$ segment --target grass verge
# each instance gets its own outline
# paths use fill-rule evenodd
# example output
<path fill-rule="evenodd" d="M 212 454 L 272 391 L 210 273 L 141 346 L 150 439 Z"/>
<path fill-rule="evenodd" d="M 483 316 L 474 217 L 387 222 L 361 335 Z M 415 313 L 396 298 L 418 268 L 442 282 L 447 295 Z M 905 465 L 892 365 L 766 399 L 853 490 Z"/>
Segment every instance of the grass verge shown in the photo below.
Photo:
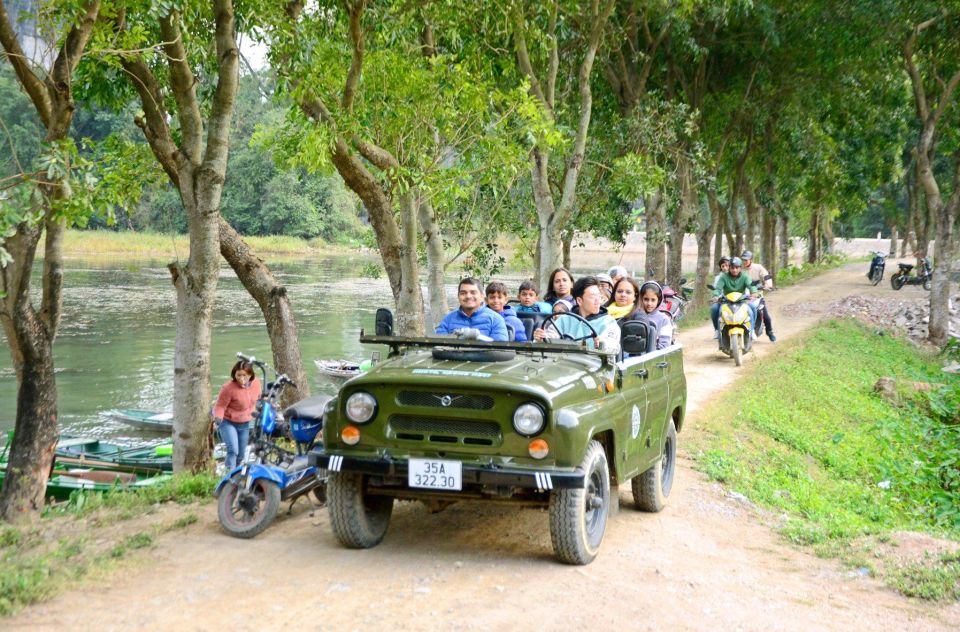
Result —
<path fill-rule="evenodd" d="M 907 595 L 937 599 L 956 599 L 960 580 L 960 564 L 955 556 L 960 543 L 960 379 L 939 372 L 940 362 L 899 339 L 878 335 L 853 321 L 835 321 L 820 325 L 812 334 L 751 368 L 764 379 L 747 378 L 704 410 L 702 426 L 687 441 L 699 469 L 740 493 L 775 516 L 776 525 L 787 538 L 877 576 Z M 953 381 L 939 389 L 919 393 L 911 386 L 904 387 L 900 401 L 890 403 L 872 391 L 880 376 L 892 376 L 901 383 Z M 926 555 L 935 544 L 945 551 L 939 557 Z M 906 541 L 925 556 L 910 555 Z"/>
<path fill-rule="evenodd" d="M 67 256 L 123 255 L 135 258 L 186 257 L 189 252 L 189 239 L 187 235 L 175 235 L 167 233 L 97 230 L 82 230 L 72 229 L 65 232 L 64 251 Z M 336 244 L 329 244 L 320 239 L 305 240 L 300 238 L 284 236 L 249 236 L 243 238 L 257 254 L 282 256 L 307 255 L 324 255 L 357 252 L 355 247 Z"/>
<path fill-rule="evenodd" d="M 105 572 L 130 556 L 132 552 L 153 546 L 157 535 L 186 528 L 199 520 L 190 509 L 178 510 L 175 517 L 165 522 L 161 509 L 164 503 L 186 504 L 210 500 L 217 479 L 208 474 L 197 476 L 179 475 L 162 484 L 127 493 L 100 493 L 74 492 L 69 501 L 47 509 L 39 523 L 27 526 L 5 526 L 0 531 L 0 616 L 8 616 L 31 604 L 48 599 L 73 582 Z"/>

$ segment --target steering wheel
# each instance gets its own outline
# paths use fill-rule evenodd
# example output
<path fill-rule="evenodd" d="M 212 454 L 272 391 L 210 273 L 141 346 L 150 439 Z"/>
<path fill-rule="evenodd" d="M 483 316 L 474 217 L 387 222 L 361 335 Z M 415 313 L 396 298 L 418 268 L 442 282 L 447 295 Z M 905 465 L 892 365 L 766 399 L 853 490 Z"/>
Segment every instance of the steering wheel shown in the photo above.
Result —
<path fill-rule="evenodd" d="M 567 312 L 563 312 L 552 317 L 548 317 L 544 323 L 542 328 L 546 330 L 548 326 L 553 328 L 559 334 L 561 340 L 567 340 L 577 342 L 600 336 L 588 321 L 579 315 Z M 571 335 L 559 331 L 554 317 L 564 317 L 575 318 L 587 326 L 591 333 L 575 338 Z"/>

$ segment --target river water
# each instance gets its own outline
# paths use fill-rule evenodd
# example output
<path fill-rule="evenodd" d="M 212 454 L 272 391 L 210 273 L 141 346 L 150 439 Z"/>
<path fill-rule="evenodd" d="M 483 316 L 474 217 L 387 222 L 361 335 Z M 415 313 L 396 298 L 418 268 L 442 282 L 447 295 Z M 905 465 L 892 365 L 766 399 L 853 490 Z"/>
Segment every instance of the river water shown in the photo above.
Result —
<path fill-rule="evenodd" d="M 62 322 L 54 350 L 57 375 L 59 423 L 62 432 L 111 439 L 122 443 L 163 438 L 137 430 L 102 413 L 113 408 L 135 408 L 159 411 L 172 411 L 175 328 L 175 297 L 165 260 L 133 262 L 71 259 L 66 263 Z M 358 276 L 363 264 L 376 259 L 357 256 L 320 258 L 269 264 L 276 277 L 287 286 L 298 321 L 300 346 L 312 393 L 335 392 L 333 385 L 322 378 L 314 364 L 314 358 L 361 360 L 374 350 L 358 342 L 361 327 L 372 333 L 376 307 L 392 307 L 392 297 L 385 275 L 377 280 Z M 227 379 L 238 350 L 271 361 L 270 346 L 259 308 L 229 267 L 223 267 L 218 286 L 212 345 L 213 395 Z M 5 339 L 0 337 L 4 347 L 0 358 L 0 432 L 14 428 L 17 383 Z M 33 279 L 35 292 L 40 286 L 39 273 Z M 453 301 L 454 287 L 449 286 L 449 299 Z"/>

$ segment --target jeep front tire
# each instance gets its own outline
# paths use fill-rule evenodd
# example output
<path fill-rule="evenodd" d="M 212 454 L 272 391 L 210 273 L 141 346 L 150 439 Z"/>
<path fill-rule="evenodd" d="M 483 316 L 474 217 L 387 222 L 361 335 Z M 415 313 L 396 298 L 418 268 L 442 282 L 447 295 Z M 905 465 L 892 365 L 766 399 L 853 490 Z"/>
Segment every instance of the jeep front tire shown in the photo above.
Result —
<path fill-rule="evenodd" d="M 556 489 L 550 495 L 550 526 L 552 543 L 556 556 L 564 563 L 576 565 L 589 564 L 596 556 L 604 535 L 610 504 L 610 485 L 608 465 L 604 449 L 598 441 L 591 440 L 581 466 L 586 476 L 585 487 L 581 489 Z"/>
<path fill-rule="evenodd" d="M 361 474 L 346 472 L 330 473 L 327 485 L 327 501 L 332 528 L 335 536 L 341 544 L 349 548 L 371 548 L 381 542 L 388 527 L 393 507 L 393 497 L 368 494 L 367 477 Z"/>

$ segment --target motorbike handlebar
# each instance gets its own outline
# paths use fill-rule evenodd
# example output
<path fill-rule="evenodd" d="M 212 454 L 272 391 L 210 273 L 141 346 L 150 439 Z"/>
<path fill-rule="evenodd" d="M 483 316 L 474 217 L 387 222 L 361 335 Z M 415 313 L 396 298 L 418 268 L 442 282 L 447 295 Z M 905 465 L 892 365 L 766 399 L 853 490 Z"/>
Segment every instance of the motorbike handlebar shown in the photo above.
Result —
<path fill-rule="evenodd" d="M 255 356 L 247 356 L 241 352 L 237 352 L 235 356 L 243 361 L 249 363 L 253 365 L 264 366 L 265 363 L 256 359 Z"/>

